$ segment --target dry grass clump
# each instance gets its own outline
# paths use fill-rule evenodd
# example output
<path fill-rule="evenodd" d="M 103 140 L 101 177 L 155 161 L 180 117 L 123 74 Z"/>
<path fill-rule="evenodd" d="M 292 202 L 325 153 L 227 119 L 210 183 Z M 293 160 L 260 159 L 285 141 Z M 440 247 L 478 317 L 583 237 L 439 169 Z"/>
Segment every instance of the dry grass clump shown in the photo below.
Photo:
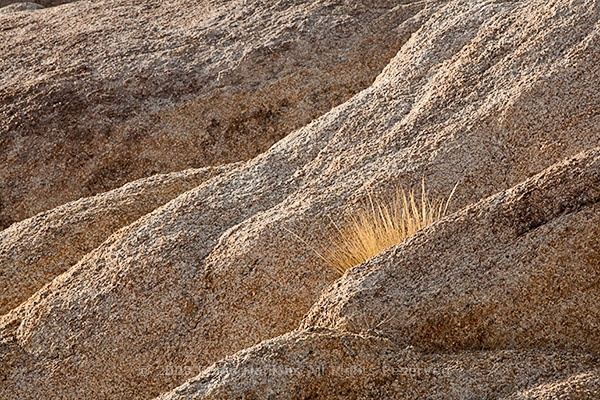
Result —
<path fill-rule="evenodd" d="M 351 215 L 343 228 L 334 223 L 337 232 L 336 237 L 332 238 L 332 245 L 322 253 L 316 252 L 328 265 L 341 274 L 350 268 L 363 262 L 388 248 L 401 242 L 421 229 L 442 218 L 446 213 L 455 188 L 446 200 L 433 200 L 429 198 L 423 182 L 421 186 L 421 191 L 418 201 L 414 191 L 407 192 L 403 189 L 397 189 L 395 194 L 391 200 L 376 198 L 370 195 L 364 205 L 355 214 Z"/>

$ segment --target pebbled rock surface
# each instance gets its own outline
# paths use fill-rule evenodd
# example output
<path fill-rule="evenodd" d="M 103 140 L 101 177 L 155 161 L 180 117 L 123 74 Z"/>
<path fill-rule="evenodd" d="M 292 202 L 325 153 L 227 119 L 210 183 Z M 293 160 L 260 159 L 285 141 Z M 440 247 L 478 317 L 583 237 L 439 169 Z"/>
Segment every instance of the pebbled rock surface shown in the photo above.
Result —
<path fill-rule="evenodd" d="M 276 141 L 367 87 L 416 27 L 401 24 L 428 6 L 429 2 L 398 3 L 385 1 L 276 1 L 109 0 L 76 2 L 40 12 L 0 14 L 0 195 L 0 228 L 76 199 L 119 187 L 135 179 L 155 174 L 249 159 L 267 149 Z"/>
<path fill-rule="evenodd" d="M 156 399 L 165 400 L 227 399 L 235 398 L 254 399 L 276 398 L 297 399 L 317 398 L 322 399 L 493 399 L 594 399 L 600 392 L 597 372 L 585 372 L 596 368 L 597 359 L 577 353 L 503 350 L 497 351 L 482 350 L 453 353 L 422 353 L 410 348 L 401 348 L 380 337 L 311 329 L 289 334 L 267 341 L 222 360 L 203 371 L 195 378 Z"/>
<path fill-rule="evenodd" d="M 0 14 L 7 14 L 22 11 L 27 11 L 43 9 L 44 8 L 41 4 L 37 3 L 29 2 L 21 2 L 13 3 L 9 1 L 8 3 L 4 2 L 5 1 L 0 0 Z"/>
<path fill-rule="evenodd" d="M 402 346 L 411 346 L 426 351 L 450 351 L 476 349 L 568 349 L 600 354 L 600 311 L 597 306 L 600 301 L 600 157 L 600 147 L 555 166 L 511 189 L 469 207 L 422 231 L 395 248 L 384 252 L 350 271 L 321 297 L 306 317 L 303 326 L 332 328 L 357 333 L 373 329 Z"/>
<path fill-rule="evenodd" d="M 164 204 L 186 191 L 198 186 L 203 182 L 234 168 L 236 164 L 221 166 L 209 167 L 168 174 L 158 175 L 132 182 L 118 189 L 72 202 L 12 225 L 0 233 L 0 316 L 17 306 L 58 275 L 64 272 L 78 261 L 86 254 L 98 246 L 116 231 Z"/>
<path fill-rule="evenodd" d="M 470 206 L 421 231 L 404 242 L 353 268 L 327 290 L 306 316 L 298 331 L 262 343 L 213 365 L 188 382 L 159 398 L 173 400 L 244 398 L 386 398 L 409 399 L 421 398 L 594 399 L 600 394 L 598 333 L 600 286 L 600 147 L 550 168 L 515 187 Z"/>
<path fill-rule="evenodd" d="M 551 393 L 575 396 L 576 389 L 593 394 L 597 361 L 597 295 L 598 149 L 600 145 L 600 98 L 595 86 L 600 77 L 599 5 L 593 1 L 477 1 L 417 3 L 386 8 L 387 1 L 359 3 L 382 11 L 417 7 L 409 19 L 389 20 L 400 43 L 411 35 L 370 87 L 318 118 L 296 130 L 259 156 L 192 189 L 113 234 L 64 273 L 0 319 L 0 398 L 153 398 L 200 374 L 192 396 L 203 397 L 209 385 L 255 397 L 270 391 L 267 378 L 239 383 L 248 374 L 243 359 L 262 367 L 257 376 L 271 376 L 270 366 L 279 363 L 297 365 L 303 347 L 322 349 L 314 357 L 334 364 L 344 355 L 339 346 L 365 354 L 365 366 L 385 353 L 390 363 L 410 345 L 413 362 L 436 365 L 429 356 L 439 356 L 442 363 L 461 365 L 452 387 L 470 393 L 533 398 Z M 450 218 L 349 272 L 341 280 L 290 231 L 317 248 L 325 247 L 335 229 L 369 192 L 391 194 L 399 184 L 408 189 L 419 185 L 423 177 L 433 196 L 446 196 L 459 181 Z M 364 380 L 339 377 L 354 397 L 382 381 L 377 374 Z M 430 381 L 397 391 L 399 399 L 420 392 L 452 397 Z M 271 344 L 258 344 L 299 328 L 308 331 L 273 340 L 283 350 L 269 358 Z M 315 326 L 349 339 L 311 337 Z M 321 386 L 326 394 L 334 389 L 317 376 L 303 394 Z M 292 372 L 273 371 L 275 392 Z M 250 350 L 239 359 L 238 351 L 256 345 L 265 352 Z M 295 335 L 305 335 L 306 344 L 291 345 Z M 211 365 L 233 354 L 232 363 Z M 312 372 L 311 360 L 312 352 L 303 358 Z M 512 389 L 493 386 L 499 379 Z M 402 321 L 389 311 L 410 316 Z M 503 365 L 502 351 L 511 355 Z"/>

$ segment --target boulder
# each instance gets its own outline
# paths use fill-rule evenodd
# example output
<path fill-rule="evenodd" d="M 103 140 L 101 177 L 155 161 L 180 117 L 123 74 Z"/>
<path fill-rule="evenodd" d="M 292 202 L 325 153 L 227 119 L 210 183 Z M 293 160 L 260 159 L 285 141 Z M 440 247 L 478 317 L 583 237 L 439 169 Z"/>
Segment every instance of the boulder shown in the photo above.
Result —
<path fill-rule="evenodd" d="M 597 304 L 600 300 L 600 192 L 600 147 L 552 167 L 515 187 L 465 208 L 424 229 L 406 241 L 351 269 L 324 293 L 312 308 L 297 331 L 261 343 L 216 363 L 179 387 L 159 398 L 163 400 L 246 398 L 250 399 L 271 398 L 301 399 L 310 398 L 378 398 L 411 399 L 419 398 L 594 399 L 600 394 L 600 382 L 597 366 L 599 349 Z"/>
<path fill-rule="evenodd" d="M 372 24 L 396 26 L 386 30 L 402 47 L 369 87 L 290 134 L 253 159 L 190 190 L 115 233 L 70 268 L 0 319 L 0 398 L 151 398 L 173 389 L 221 359 L 302 326 L 303 330 L 319 327 L 355 337 L 379 328 L 378 337 L 400 349 L 411 345 L 420 353 L 437 354 L 512 350 L 542 358 L 507 384 L 522 392 L 550 382 L 530 376 L 549 354 L 565 352 L 565 365 L 581 362 L 582 370 L 566 366 L 544 376 L 567 382 L 572 377 L 592 373 L 586 358 L 596 354 L 595 313 L 585 317 L 576 307 L 589 312 L 596 297 L 594 276 L 594 257 L 580 264 L 571 277 L 564 274 L 578 257 L 593 257 L 597 248 L 592 241 L 598 218 L 597 200 L 600 97 L 596 88 L 600 75 L 599 9 L 595 2 L 565 0 L 514 2 L 460 1 L 409 4 L 372 1 L 340 3 L 339 7 L 377 10 L 388 16 Z M 335 229 L 372 193 L 391 195 L 399 185 L 407 189 L 418 187 L 424 179 L 433 197 L 447 196 L 458 181 L 448 219 L 348 273 L 331 287 L 338 277 L 313 251 L 328 247 Z M 340 17 L 325 2 L 318 2 L 315 22 Z M 260 20 L 269 21 L 277 16 L 283 1 L 261 10 Z M 401 321 L 386 312 L 392 303 L 402 315 L 417 314 Z M 517 297 L 520 283 L 531 296 Z M 517 306 L 515 314 L 507 312 L 511 298 Z M 498 304 L 485 295 L 489 292 L 500 295 Z M 549 318 L 556 312 L 567 326 Z M 435 285 L 424 282 L 426 276 L 437 279 Z M 300 7 L 301 17 L 312 8 Z M 560 277 L 567 277 L 567 286 L 561 286 Z M 426 259 L 438 264 L 418 264 Z M 584 329 L 577 340 L 575 330 Z"/>
<path fill-rule="evenodd" d="M 354 1 L 280 0 L 273 2 L 237 0 L 220 2 L 187 0 L 163 1 L 110 0 L 74 2 L 39 12 L 0 15 L 0 204 L 0 228 L 71 201 L 122 186 L 132 180 L 158 174 L 249 159 L 268 149 L 275 141 L 335 107 L 369 85 L 418 26 L 418 14 L 436 2 L 409 2 L 398 4 L 386 1 L 359 3 Z"/>
<path fill-rule="evenodd" d="M 312 330 L 291 333 L 259 344 L 216 363 L 179 387 L 161 396 L 156 400 L 261 399 L 273 398 L 282 399 L 413 399 L 426 398 L 455 400 L 476 398 L 513 399 L 555 399 L 558 393 L 568 399 L 595 399 L 599 392 L 598 376 L 593 357 L 565 352 L 539 352 L 506 350 L 432 354 L 422 353 L 410 348 L 399 348 L 382 338 L 325 330 Z"/>
<path fill-rule="evenodd" d="M 600 311 L 597 306 L 600 297 L 600 147 L 555 166 L 517 186 L 466 208 L 421 231 L 401 244 L 352 269 L 323 295 L 308 314 L 302 326 L 334 328 L 346 332 L 360 333 L 374 331 L 402 346 L 411 346 L 424 351 L 450 351 L 488 349 L 567 349 L 600 355 Z"/>
<path fill-rule="evenodd" d="M 235 164 L 221 166 L 209 167 L 168 174 L 157 175 L 132 182 L 118 189 L 72 202 L 14 224 L 0 233 L 0 315 L 19 305 L 43 286 L 54 278 L 67 270 L 89 252 L 96 248 L 114 232 L 166 203 L 186 191 L 198 186 L 204 181 L 234 168 Z"/>

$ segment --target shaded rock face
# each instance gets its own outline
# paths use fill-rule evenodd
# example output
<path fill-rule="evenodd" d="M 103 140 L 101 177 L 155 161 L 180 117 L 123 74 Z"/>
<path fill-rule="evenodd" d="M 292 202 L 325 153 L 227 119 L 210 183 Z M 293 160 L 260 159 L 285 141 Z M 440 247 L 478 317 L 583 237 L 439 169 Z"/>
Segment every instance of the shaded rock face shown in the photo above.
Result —
<path fill-rule="evenodd" d="M 79 2 L 38 13 L 0 15 L 0 119 L 0 228 L 73 200 L 117 187 L 131 180 L 158 173 L 231 162 L 251 158 L 288 133 L 315 118 L 369 85 L 414 29 L 403 29 L 402 22 L 410 19 L 428 4 L 421 2 L 405 5 L 388 2 L 288 1 L 265 2 L 253 1 L 117 1 Z"/>
<path fill-rule="evenodd" d="M 322 393 L 361 398 L 361 393 L 402 398 L 431 394 L 440 398 L 535 396 L 597 391 L 597 303 L 598 165 L 600 138 L 598 81 L 600 60 L 597 3 L 562 0 L 554 2 L 457 1 L 388 6 L 385 2 L 369 3 L 374 10 L 415 11 L 408 20 L 389 18 L 391 36 L 406 42 L 370 87 L 279 141 L 266 152 L 208 180 L 116 232 L 66 271 L 0 319 L 0 397 L 45 398 L 151 398 L 172 389 L 199 373 L 191 382 L 164 396 L 264 398 L 264 394 L 303 398 Z M 369 192 L 391 194 L 399 184 L 410 190 L 424 179 L 433 196 L 446 196 L 459 181 L 450 217 L 353 270 L 331 286 L 338 277 L 290 231 L 314 246 L 325 246 L 346 212 L 351 214 Z M 388 379 L 390 369 L 416 364 L 426 368 L 452 369 L 458 363 L 450 378 L 437 377 Z M 361 380 L 346 372 L 319 375 L 320 365 L 350 365 L 352 360 L 362 367 L 382 365 Z M 279 15 L 276 4 L 262 16 Z M 262 343 L 299 327 L 300 331 Z"/>
<path fill-rule="evenodd" d="M 18 0 L 0 0 L 0 6 L 3 10 L 12 12 L 17 11 L 24 11 L 40 9 L 46 7 L 56 6 L 59 5 L 75 1 L 78 0 L 40 0 L 36 2 L 22 2 Z"/>
<path fill-rule="evenodd" d="M 26 11 L 43 9 L 44 7 L 38 3 L 28 2 L 20 2 L 9 4 L 12 2 L 5 3 L 0 0 L 0 14 L 6 14 L 21 11 Z"/>
<path fill-rule="evenodd" d="M 518 393 L 506 398 L 515 400 L 528 399 L 547 400 L 559 398 L 561 399 L 576 400 L 576 399 L 587 400 L 597 399 L 600 395 L 600 373 L 597 369 L 585 373 L 575 374 L 564 379 L 536 386 L 536 387 Z"/>

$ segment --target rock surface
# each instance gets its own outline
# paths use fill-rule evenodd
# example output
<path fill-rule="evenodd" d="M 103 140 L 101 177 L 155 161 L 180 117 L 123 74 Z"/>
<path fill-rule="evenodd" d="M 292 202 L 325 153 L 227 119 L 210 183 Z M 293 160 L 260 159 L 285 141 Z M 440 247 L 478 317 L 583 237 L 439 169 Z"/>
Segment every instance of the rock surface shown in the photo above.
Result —
<path fill-rule="evenodd" d="M 12 225 L 0 233 L 0 315 L 19 305 L 44 285 L 76 263 L 86 254 L 97 247 L 116 231 L 171 200 L 186 191 L 198 186 L 203 182 L 234 168 L 236 164 L 211 167 L 155 176 L 132 182 L 119 189 L 73 202 Z"/>
<path fill-rule="evenodd" d="M 226 399 L 238 398 L 251 399 L 284 398 L 295 399 L 319 398 L 328 399 L 418 399 L 422 398 L 443 399 L 554 399 L 559 398 L 596 399 L 600 391 L 596 360 L 590 356 L 565 352 L 541 352 L 506 350 L 433 354 L 421 353 L 409 348 L 400 348 L 382 338 L 323 330 L 311 330 L 289 334 L 260 344 L 217 363 L 204 371 L 199 376 L 158 399 L 163 400 Z"/>
<path fill-rule="evenodd" d="M 600 177 L 600 147 L 553 167 L 515 187 L 472 205 L 423 230 L 403 243 L 350 270 L 323 295 L 310 311 L 298 331 L 260 344 L 213 365 L 185 384 L 163 396 L 163 400 L 285 397 L 290 398 L 436 398 L 453 399 L 476 398 L 555 398 L 568 395 L 572 398 L 596 398 L 600 391 L 597 367 L 599 349 L 597 304 L 600 299 Z"/>
<path fill-rule="evenodd" d="M 27 11 L 43 9 L 44 7 L 38 3 L 28 2 L 19 2 L 11 4 L 7 3 L 6 4 L 0 0 L 0 14 L 7 14 L 20 11 Z"/>
<path fill-rule="evenodd" d="M 0 228 L 73 200 L 121 186 L 128 181 L 150 175 L 247 159 L 264 151 L 276 141 L 368 86 L 414 29 L 410 18 L 427 6 L 428 2 L 401 4 L 384 1 L 369 2 L 304 0 L 252 1 L 133 0 L 81 1 L 39 12 L 0 15 L 0 182 Z"/>
<path fill-rule="evenodd" d="M 450 351 L 480 349 L 556 349 L 584 350 L 592 354 L 600 354 L 600 310 L 597 305 L 600 301 L 600 167 L 600 147 L 549 169 L 513 188 L 467 208 L 422 231 L 394 249 L 384 252 L 349 272 L 317 302 L 303 323 L 305 327 L 326 327 L 348 332 L 367 332 L 373 329 L 402 346 L 411 346 L 426 351 Z"/>
<path fill-rule="evenodd" d="M 408 399 L 423 398 L 457 399 L 474 398 L 561 398 L 594 399 L 600 394 L 600 381 L 597 370 L 600 338 L 598 332 L 600 288 L 600 147 L 551 168 L 519 185 L 466 208 L 421 231 L 411 238 L 350 270 L 320 298 L 308 314 L 298 332 L 267 341 L 215 364 L 185 384 L 163 396 L 162 400 L 248 398 L 388 398 Z"/>
<path fill-rule="evenodd" d="M 306 125 L 307 119 L 289 118 L 300 127 L 262 154 L 207 181 L 117 231 L 69 269 L 0 319 L 0 398 L 153 398 L 199 376 L 165 397 L 264 398 L 269 392 L 301 398 L 320 393 L 361 398 L 360 392 L 409 398 L 421 393 L 440 398 L 489 397 L 539 398 L 597 393 L 598 264 L 600 97 L 595 85 L 600 79 L 600 5 L 593 1 L 552 1 L 502 2 L 478 0 L 391 5 L 386 1 L 339 3 L 343 10 L 378 13 L 395 45 L 407 41 L 370 87 Z M 349 272 L 331 287 L 337 277 L 296 235 L 318 250 L 326 245 L 346 213 L 352 213 L 369 192 L 390 194 L 400 185 L 410 190 L 424 178 L 433 196 L 445 196 L 460 182 L 447 219 Z M 341 18 L 321 1 L 279 11 L 284 2 L 260 10 L 262 19 L 280 16 L 299 21 Z M 411 366 L 454 372 L 441 386 L 441 377 L 387 379 L 390 369 Z M 352 359 L 358 366 L 380 365 L 382 369 L 360 379 L 346 372 L 319 376 L 321 365 L 352 367 Z M 236 103 L 226 91 L 214 96 L 213 104 L 228 110 Z M 263 3 L 228 2 L 218 6 L 251 10 Z M 195 122 L 183 112 L 162 128 Z M 314 58 L 328 60 L 328 53 L 314 52 Z M 363 67 L 349 60 L 348 71 Z M 367 14 L 356 14 L 357 25 Z"/>

